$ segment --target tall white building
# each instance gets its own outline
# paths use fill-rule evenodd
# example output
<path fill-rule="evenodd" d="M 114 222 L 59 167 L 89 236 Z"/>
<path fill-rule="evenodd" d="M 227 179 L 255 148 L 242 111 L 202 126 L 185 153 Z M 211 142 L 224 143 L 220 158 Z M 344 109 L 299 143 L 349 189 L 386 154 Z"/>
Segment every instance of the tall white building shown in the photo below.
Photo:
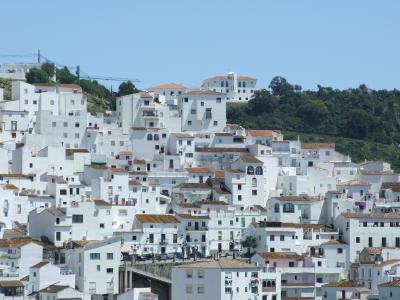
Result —
<path fill-rule="evenodd" d="M 217 92 L 225 93 L 227 98 L 227 102 L 245 102 L 249 101 L 252 97 L 254 93 L 256 87 L 257 79 L 252 77 L 238 75 L 234 72 L 230 72 L 227 76 L 215 76 L 204 80 L 201 87 L 204 89 L 206 89 Z"/>

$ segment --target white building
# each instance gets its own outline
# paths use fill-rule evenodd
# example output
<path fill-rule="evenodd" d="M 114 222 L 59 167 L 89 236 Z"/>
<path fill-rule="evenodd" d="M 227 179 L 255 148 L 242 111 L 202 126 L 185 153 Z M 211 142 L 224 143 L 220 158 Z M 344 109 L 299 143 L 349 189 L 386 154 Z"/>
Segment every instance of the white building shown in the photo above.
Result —
<path fill-rule="evenodd" d="M 208 261 L 190 264 L 183 264 L 172 269 L 172 299 L 176 300 L 187 299 L 212 299 L 256 299 L 261 291 L 261 281 L 259 280 L 261 271 L 261 267 L 259 267 L 235 260 L 220 260 L 218 261 Z"/>
<path fill-rule="evenodd" d="M 202 84 L 202 88 L 210 90 L 227 94 L 227 101 L 232 102 L 240 102 L 238 101 L 247 102 L 252 98 L 255 91 L 257 81 L 258 80 L 252 77 L 238 75 L 232 71 L 226 76 L 215 76 L 204 80 Z"/>

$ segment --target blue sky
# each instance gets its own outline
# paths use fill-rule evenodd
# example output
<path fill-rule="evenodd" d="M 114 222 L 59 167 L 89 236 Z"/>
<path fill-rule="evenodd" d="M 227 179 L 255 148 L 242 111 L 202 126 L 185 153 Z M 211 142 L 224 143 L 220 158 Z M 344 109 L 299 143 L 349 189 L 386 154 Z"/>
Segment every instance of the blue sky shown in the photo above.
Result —
<path fill-rule="evenodd" d="M 235 71 L 240 74 L 258 77 L 258 87 L 266 87 L 274 75 L 280 75 L 306 88 L 315 89 L 318 84 L 340 88 L 356 87 L 362 82 L 373 88 L 400 88 L 400 17 L 400 0 L 375 1 L 365 0 L 309 0 L 244 1 L 230 0 L 185 0 L 138 0 L 70 0 L 66 1 L 42 0 L 12 0 L 0 2 L 0 53 L 11 53 L 3 49 L 16 49 L 34 53 L 39 48 L 46 57 L 66 65 L 80 65 L 83 71 L 89 74 L 136 78 L 140 79 L 139 87 L 145 88 L 158 83 L 179 82 L 191 86 L 199 85 L 202 80 L 210 76 Z M 16 59 L 0 57 L 0 63 Z"/>

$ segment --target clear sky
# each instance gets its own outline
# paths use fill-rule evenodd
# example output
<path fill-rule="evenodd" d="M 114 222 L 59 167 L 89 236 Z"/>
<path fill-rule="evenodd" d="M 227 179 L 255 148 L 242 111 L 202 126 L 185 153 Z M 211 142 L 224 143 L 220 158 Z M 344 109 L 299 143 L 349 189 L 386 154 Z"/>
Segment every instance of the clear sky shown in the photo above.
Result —
<path fill-rule="evenodd" d="M 258 78 L 258 88 L 266 87 L 274 75 L 281 75 L 290 82 L 300 84 L 304 88 L 315 89 L 318 84 L 340 88 L 357 87 L 361 82 L 372 88 L 400 88 L 400 0 L 278 0 L 274 1 L 264 0 L 157 0 L 66 0 L 62 1 L 48 0 L 6 0 L 0 2 L 0 53 L 11 53 L 5 48 L 35 52 L 39 47 L 44 56 L 66 65 L 79 65 L 88 74 L 135 78 L 140 78 L 139 88 L 145 88 L 159 83 L 176 82 L 197 87 L 207 77 L 232 71 Z M 0 62 L 15 61 L 15 58 L 0 57 Z"/>

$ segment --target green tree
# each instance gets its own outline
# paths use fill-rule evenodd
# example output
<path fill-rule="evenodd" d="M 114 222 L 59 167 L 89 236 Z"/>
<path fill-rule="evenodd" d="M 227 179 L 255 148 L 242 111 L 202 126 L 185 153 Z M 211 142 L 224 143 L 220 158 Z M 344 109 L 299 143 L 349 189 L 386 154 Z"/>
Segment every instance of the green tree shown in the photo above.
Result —
<path fill-rule="evenodd" d="M 278 100 L 273 96 L 271 94 L 268 90 L 264 89 L 256 91 L 255 92 L 253 97 L 248 103 L 248 109 L 253 112 L 256 113 L 272 113 L 278 105 Z"/>
<path fill-rule="evenodd" d="M 139 91 L 131 81 L 126 81 L 128 82 L 123 82 L 119 85 L 118 92 L 118 96 L 123 96 L 128 95 L 139 92 Z"/>
<path fill-rule="evenodd" d="M 294 92 L 293 91 L 294 89 L 292 85 L 288 83 L 286 79 L 280 76 L 275 76 L 271 81 L 269 87 L 272 91 L 272 94 L 276 96 L 282 96 L 288 93 Z"/>
<path fill-rule="evenodd" d="M 49 62 L 45 63 L 41 66 L 42 71 L 43 70 L 44 71 L 48 74 L 49 78 L 51 78 L 55 75 L 56 69 L 54 63 L 47 63 Z"/>
<path fill-rule="evenodd" d="M 76 83 L 77 79 L 77 77 L 71 73 L 67 67 L 65 67 L 61 69 L 57 69 L 56 72 L 57 82 L 64 84 L 67 84 Z"/>
<path fill-rule="evenodd" d="M 26 72 L 26 81 L 31 84 L 40 83 L 47 83 L 49 82 L 49 78 L 48 74 L 44 71 L 40 69 L 35 68 L 31 68 L 27 74 Z"/>

